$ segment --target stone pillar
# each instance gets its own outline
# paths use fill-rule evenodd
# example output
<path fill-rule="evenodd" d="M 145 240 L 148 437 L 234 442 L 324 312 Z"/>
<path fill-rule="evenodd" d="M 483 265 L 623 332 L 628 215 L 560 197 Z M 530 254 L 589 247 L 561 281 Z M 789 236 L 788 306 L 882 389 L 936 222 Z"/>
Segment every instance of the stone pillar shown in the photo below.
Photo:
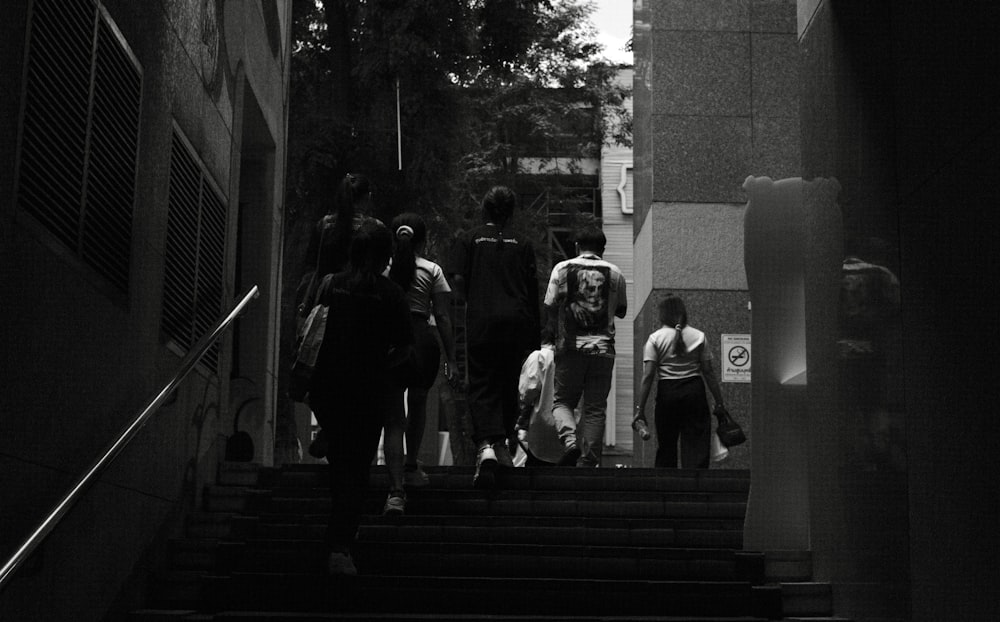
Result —
<path fill-rule="evenodd" d="M 751 437 L 754 443 L 751 465 L 751 492 L 746 519 L 744 545 L 753 550 L 808 549 L 809 545 L 805 397 L 806 369 L 805 328 L 804 220 L 802 216 L 802 179 L 796 178 L 774 182 L 768 177 L 748 177 L 744 185 L 749 197 L 744 224 L 744 260 L 751 303 L 751 332 L 753 337 L 752 410 Z"/>
<path fill-rule="evenodd" d="M 758 550 L 811 550 L 812 498 L 821 493 L 824 507 L 828 507 L 829 469 L 837 444 L 827 442 L 838 435 L 837 420 L 828 416 L 830 400 L 835 399 L 837 384 L 835 354 L 842 243 L 841 214 L 836 202 L 839 185 L 834 179 L 805 182 L 800 178 L 778 180 L 749 177 L 744 185 L 749 197 L 745 219 L 744 242 L 745 264 L 752 308 L 752 327 L 754 354 L 751 437 L 753 441 L 751 495 L 746 520 L 745 547 Z"/>

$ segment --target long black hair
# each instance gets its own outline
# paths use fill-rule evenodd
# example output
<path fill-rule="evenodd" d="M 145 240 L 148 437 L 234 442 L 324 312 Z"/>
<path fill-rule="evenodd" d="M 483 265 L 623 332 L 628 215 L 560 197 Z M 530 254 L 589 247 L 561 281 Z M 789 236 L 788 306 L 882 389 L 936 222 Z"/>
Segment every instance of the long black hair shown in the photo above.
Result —
<path fill-rule="evenodd" d="M 416 269 L 416 257 L 426 240 L 427 230 L 423 219 L 416 213 L 408 212 L 399 215 L 393 219 L 390 228 L 395 240 L 395 249 L 390 270 L 389 277 L 406 291 L 410 288 Z"/>
<path fill-rule="evenodd" d="M 350 274 L 347 285 L 348 290 L 353 292 L 364 291 L 373 291 L 376 278 L 382 273 L 392 254 L 392 238 L 387 228 L 381 222 L 374 220 L 366 220 L 353 234 L 350 247 L 348 270 Z"/>
<path fill-rule="evenodd" d="M 676 332 L 673 340 L 668 348 L 668 353 L 671 349 L 672 345 L 675 353 L 683 353 L 687 352 L 687 347 L 683 339 L 682 330 L 688 323 L 687 311 L 683 300 L 678 296 L 672 293 L 668 293 L 659 303 L 658 308 L 658 314 L 660 322 L 665 326 L 669 326 L 674 328 Z"/>
<path fill-rule="evenodd" d="M 369 198 L 371 191 L 370 180 L 363 174 L 347 173 L 335 192 L 330 212 L 319 222 L 320 232 L 322 238 L 319 263 L 321 274 L 340 271 L 348 262 L 354 222 L 358 206 Z"/>

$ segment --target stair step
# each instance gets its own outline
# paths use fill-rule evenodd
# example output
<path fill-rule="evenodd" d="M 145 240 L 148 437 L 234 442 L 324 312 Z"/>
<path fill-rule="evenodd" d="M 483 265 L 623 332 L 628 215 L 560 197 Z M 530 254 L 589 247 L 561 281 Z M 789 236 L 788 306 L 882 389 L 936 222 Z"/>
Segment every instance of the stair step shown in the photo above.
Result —
<path fill-rule="evenodd" d="M 583 546 L 544 544 L 475 544 L 448 542 L 360 542 L 354 552 L 356 563 L 364 574 L 389 576 L 433 574 L 437 576 L 466 577 L 470 575 L 519 578 L 551 576 L 565 578 L 661 580 L 708 580 L 761 582 L 763 578 L 763 555 L 724 549 L 690 549 L 651 547 Z M 212 556 L 220 547 L 227 561 L 219 561 L 219 565 L 231 570 L 250 572 L 300 572 L 307 569 L 322 570 L 327 552 L 322 541 L 294 540 L 252 540 L 244 544 L 222 545 L 211 550 Z"/>
<path fill-rule="evenodd" d="M 585 469 L 554 467 L 550 468 L 521 468 L 504 471 L 503 487 L 507 490 L 559 491 L 646 492 L 670 491 L 685 492 L 726 492 L 747 493 L 749 489 L 749 471 L 720 469 L 714 470 L 680 469 L 669 470 L 645 468 L 613 469 Z M 262 470 L 260 477 L 260 486 L 266 488 L 327 490 L 328 482 L 327 465 L 291 465 L 280 469 Z M 471 492 L 474 467 L 451 466 L 447 467 L 424 467 L 430 478 L 430 489 L 466 490 Z M 372 469 L 371 486 L 377 489 L 388 489 L 387 467 L 379 466 Z"/>
<path fill-rule="evenodd" d="M 210 571 L 216 566 L 218 559 L 219 539 L 181 539 L 169 541 L 169 557 L 172 568 L 179 570 L 201 570 L 206 572 Z"/>
<path fill-rule="evenodd" d="M 638 546 L 652 546 L 742 548 L 742 521 L 726 519 L 693 519 L 581 518 L 568 525 L 563 518 L 522 516 L 512 517 L 470 516 L 457 521 L 454 517 L 443 515 L 415 516 L 408 515 L 399 520 L 386 517 L 366 517 L 361 526 L 361 538 L 366 540 L 393 541 L 403 540 L 426 541 L 485 542 L 511 544 L 544 542 L 554 544 Z"/>
<path fill-rule="evenodd" d="M 561 615 L 541 616 L 537 615 L 473 614 L 401 614 L 387 613 L 377 614 L 271 612 L 256 612 L 229 611 L 217 613 L 213 619 L 220 622 L 260 622 L 264 620 L 275 622 L 352 622 L 375 621 L 398 622 L 602 622 L 766 622 L 767 618 L 716 616 L 654 616 L 609 616 Z"/>
<path fill-rule="evenodd" d="M 189 610 L 154 610 L 147 609 L 130 612 L 128 622 L 348 622 L 382 621 L 389 622 L 767 622 L 767 618 L 740 616 L 618 616 L 559 615 L 543 616 L 536 615 L 470 614 L 356 613 L 333 613 L 270 611 L 221 611 L 217 613 L 201 613 Z M 840 618 L 814 619 L 818 622 L 851 622 Z M 789 622 L 808 619 L 784 619 Z"/>
<path fill-rule="evenodd" d="M 832 584 L 824 582 L 780 582 L 782 594 L 784 616 L 828 617 L 833 615 L 833 605 Z"/>
<path fill-rule="evenodd" d="M 568 525 L 561 517 L 521 517 L 467 516 L 460 519 L 446 515 L 407 515 L 399 518 L 370 515 L 363 517 L 359 532 L 362 540 L 387 542 L 398 541 L 447 541 L 473 543 L 481 542 L 515 544 L 544 542 L 553 544 L 643 546 L 730 548 L 742 549 L 742 519 L 673 519 L 581 518 Z M 245 533 L 245 537 L 268 539 L 322 539 L 326 530 L 327 514 L 293 515 L 262 515 Z"/>
<path fill-rule="evenodd" d="M 150 605 L 156 608 L 177 610 L 182 609 L 201 610 L 202 592 L 205 579 L 208 573 L 201 570 L 184 570 L 172 569 L 156 575 L 152 583 L 150 593 Z"/>
<path fill-rule="evenodd" d="M 215 610 L 231 609 L 298 611 L 399 613 L 421 611 L 448 614 L 481 613 L 485 603 L 500 603 L 506 615 L 563 615 L 568 602 L 577 611 L 585 611 L 594 616 L 618 615 L 691 616 L 744 616 L 753 606 L 752 588 L 744 582 L 655 581 L 626 581 L 522 578 L 400 577 L 393 581 L 389 591 L 384 577 L 362 575 L 334 579 L 318 574 L 262 573 L 234 573 L 230 578 L 206 577 L 206 589 L 202 592 L 216 599 L 210 605 Z"/>
<path fill-rule="evenodd" d="M 231 513 L 213 512 L 196 512 L 187 516 L 185 523 L 185 535 L 192 538 L 222 538 L 231 537 L 233 533 L 232 521 L 236 515 Z"/>
<path fill-rule="evenodd" d="M 257 505 L 256 500 L 260 498 L 266 498 L 270 496 L 270 492 L 250 487 L 240 486 L 232 486 L 212 485 L 205 488 L 204 503 L 205 511 L 222 513 L 243 514 Z"/>
<path fill-rule="evenodd" d="M 408 493 L 407 510 L 408 514 L 531 516 L 555 516 L 571 518 L 598 517 L 659 518 L 688 518 L 697 517 L 742 519 L 746 510 L 746 497 L 738 493 L 693 493 L 633 492 L 624 497 L 593 492 L 575 492 L 504 491 L 491 496 L 478 495 L 464 490 L 421 490 Z M 260 494 L 245 506 L 244 512 L 299 514 L 324 514 L 329 512 L 331 502 L 328 496 L 310 497 L 294 497 Z M 380 513 L 385 496 L 384 489 L 371 493 L 365 504 L 366 513 Z"/>
<path fill-rule="evenodd" d="M 198 512 L 188 516 L 185 526 L 184 535 L 189 538 L 196 539 L 230 539 L 252 537 L 257 531 L 260 517 L 226 513 Z"/>
<path fill-rule="evenodd" d="M 211 617 L 205 618 L 206 615 L 193 610 L 171 610 L 143 609 L 130 612 L 128 618 L 130 622 L 189 622 L 195 619 L 209 620 L 213 619 Z"/>
<path fill-rule="evenodd" d="M 223 461 L 219 466 L 217 481 L 218 484 L 224 486 L 233 486 L 254 487 L 259 484 L 259 476 L 262 466 L 256 463 Z"/>
<path fill-rule="evenodd" d="M 810 551 L 800 550 L 768 550 L 766 554 L 766 576 L 769 582 L 809 582 L 812 578 L 812 555 Z"/>
<path fill-rule="evenodd" d="M 472 489 L 473 467 L 426 467 L 431 485 L 409 491 L 405 516 L 381 516 L 388 484 L 386 467 L 374 467 L 354 554 L 360 576 L 331 578 L 326 575 L 324 538 L 330 509 L 327 465 L 297 465 L 272 468 L 242 463 L 222 463 L 217 484 L 205 488 L 203 511 L 189 515 L 183 538 L 169 542 L 168 569 L 154 577 L 146 609 L 132 612 L 132 622 L 278 621 L 339 620 L 565 622 L 580 620 L 611 622 L 760 622 L 782 618 L 783 585 L 767 582 L 765 554 L 741 551 L 750 477 L 746 470 L 710 470 L 531 468 L 504 470 L 498 491 Z M 806 604 L 818 591 L 794 586 L 787 595 L 798 603 L 784 614 L 808 616 Z M 800 577 L 779 566 L 801 562 L 794 556 L 769 561 L 779 577 Z"/>
<path fill-rule="evenodd" d="M 544 545 L 525 545 L 477 546 L 474 550 L 465 545 L 426 545 L 422 543 L 408 543 L 399 547 L 361 546 L 357 548 L 357 563 L 362 572 L 387 576 L 431 573 L 442 576 L 467 577 L 471 575 L 498 578 L 558 577 L 570 579 L 739 581 L 763 580 L 762 560 L 757 578 L 750 575 L 756 571 L 753 559 L 722 550 L 647 549 L 612 547 L 568 547 Z"/>

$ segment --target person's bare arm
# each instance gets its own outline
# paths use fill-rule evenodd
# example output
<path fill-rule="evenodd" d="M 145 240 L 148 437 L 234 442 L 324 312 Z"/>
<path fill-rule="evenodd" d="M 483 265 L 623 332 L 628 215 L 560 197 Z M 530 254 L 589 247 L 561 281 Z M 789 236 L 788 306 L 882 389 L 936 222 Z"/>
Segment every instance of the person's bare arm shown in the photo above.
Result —
<path fill-rule="evenodd" d="M 722 393 L 718 378 L 711 360 L 703 360 L 701 364 L 702 374 L 710 393 L 712 394 L 716 408 L 724 408 Z"/>
<path fill-rule="evenodd" d="M 545 323 L 542 332 L 542 342 L 554 345 L 558 332 L 558 316 L 559 310 L 558 305 L 544 305 L 545 311 Z"/>
<path fill-rule="evenodd" d="M 657 365 L 655 361 L 644 361 L 643 366 L 643 372 L 641 381 L 639 399 L 636 405 L 636 410 L 633 419 L 645 419 L 645 408 L 656 375 Z"/>
<path fill-rule="evenodd" d="M 433 312 L 438 332 L 443 346 L 446 359 L 446 378 L 450 380 L 457 367 L 453 331 L 451 319 L 451 292 L 440 292 L 432 294 Z"/>

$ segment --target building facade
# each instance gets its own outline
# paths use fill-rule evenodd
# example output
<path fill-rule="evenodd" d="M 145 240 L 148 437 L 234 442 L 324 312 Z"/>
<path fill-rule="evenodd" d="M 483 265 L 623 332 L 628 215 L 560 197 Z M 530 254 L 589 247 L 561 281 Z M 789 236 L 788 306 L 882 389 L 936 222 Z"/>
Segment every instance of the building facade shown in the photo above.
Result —
<path fill-rule="evenodd" d="M 211 483 L 235 426 L 251 435 L 254 460 L 268 465 L 273 457 L 277 337 L 291 2 L 279 0 L 195 0 L 139 2 L 112 0 L 18 0 L 6 4 L 2 33 L 3 82 L 0 187 L 0 248 L 4 297 L 2 430 L 0 445 L 0 556 L 6 559 L 89 466 L 171 378 L 186 353 L 253 284 L 262 292 L 233 330 L 209 351 L 191 375 L 50 537 L 0 598 L 0 612 L 18 612 L 22 619 L 100 619 L 127 580 L 141 580 L 141 557 L 155 538 L 171 531 L 171 520 L 200 501 L 201 489 Z"/>
<path fill-rule="evenodd" d="M 1000 604 L 987 588 L 997 580 L 996 467 L 976 457 L 993 453 L 996 442 L 987 431 L 996 394 L 994 310 L 981 297 L 999 270 L 990 239 L 998 229 L 996 186 L 986 181 L 997 168 L 995 108 L 981 87 L 1000 62 L 990 31 L 999 11 L 993 7 L 899 1 L 871 3 L 818 0 L 635 0 L 635 144 L 636 348 L 655 323 L 653 303 L 664 290 L 680 292 L 688 302 L 692 325 L 707 329 L 713 347 L 729 331 L 751 335 L 753 360 L 750 384 L 722 386 L 751 440 L 733 452 L 736 465 L 752 468 L 744 546 L 766 551 L 772 572 L 805 563 L 809 579 L 832 583 L 834 614 L 856 620 L 990 620 L 1000 615 Z"/>
<path fill-rule="evenodd" d="M 632 148 L 606 141 L 601 150 L 600 166 L 601 222 L 607 241 L 604 258 L 619 267 L 627 282 L 628 310 L 625 318 L 615 320 L 616 338 L 616 357 L 612 388 L 608 400 L 604 460 L 609 467 L 615 464 L 632 465 L 633 437 L 631 428 L 633 381 L 633 321 L 635 313 L 632 236 L 633 193 L 634 183 Z M 634 70 L 630 67 L 624 67 L 619 70 L 616 80 L 629 86 L 633 83 Z M 622 104 L 629 114 L 633 113 L 632 98 L 628 97 Z"/>

